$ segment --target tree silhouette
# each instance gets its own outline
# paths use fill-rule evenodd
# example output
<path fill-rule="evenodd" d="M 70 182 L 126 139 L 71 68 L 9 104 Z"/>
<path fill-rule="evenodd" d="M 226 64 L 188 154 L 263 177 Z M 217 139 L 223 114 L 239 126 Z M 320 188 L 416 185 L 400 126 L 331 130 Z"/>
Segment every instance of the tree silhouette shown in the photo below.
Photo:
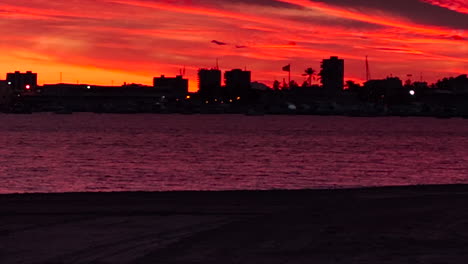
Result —
<path fill-rule="evenodd" d="M 281 83 L 277 80 L 275 80 L 273 84 L 273 88 L 275 91 L 279 91 L 280 89 Z"/>
<path fill-rule="evenodd" d="M 317 71 L 312 68 L 308 68 L 306 69 L 305 70 L 305 74 L 304 72 L 303 76 L 307 76 L 309 78 L 307 78 L 309 86 L 312 86 L 312 80 L 316 80 L 316 75 Z"/>
<path fill-rule="evenodd" d="M 289 89 L 296 89 L 300 86 L 299 85 L 296 81 L 292 80 L 291 80 L 289 84 Z"/>

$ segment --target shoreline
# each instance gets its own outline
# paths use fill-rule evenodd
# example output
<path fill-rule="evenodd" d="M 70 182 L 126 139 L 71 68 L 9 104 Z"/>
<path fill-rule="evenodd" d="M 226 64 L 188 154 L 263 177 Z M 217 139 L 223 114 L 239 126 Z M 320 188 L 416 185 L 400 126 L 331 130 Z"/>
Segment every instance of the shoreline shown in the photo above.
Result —
<path fill-rule="evenodd" d="M 234 189 L 230 190 L 187 190 L 165 191 L 89 191 L 67 192 L 46 192 L 0 193 L 0 198 L 3 196 L 34 196 L 39 195 L 43 196 L 52 195 L 78 195 L 95 194 L 102 195 L 100 194 L 144 195 L 171 194 L 199 194 L 203 193 L 220 194 L 232 194 L 236 193 L 240 194 L 245 193 L 288 193 L 335 192 L 350 192 L 373 191 L 387 191 L 410 190 L 414 191 L 419 190 L 427 191 L 432 190 L 437 190 L 442 191 L 448 189 L 462 189 L 468 191 L 468 183 L 455 183 L 453 184 L 428 184 L 406 185 L 394 185 L 372 186 L 343 187 L 329 188 L 315 188 L 293 189 L 270 189 L 248 190 L 238 190 Z"/>
<path fill-rule="evenodd" d="M 350 189 L 192 192 L 137 192 L 91 193 L 17 194 L 0 195 L 0 257 L 6 263 L 214 263 L 400 263 L 404 262 L 445 263 L 465 263 L 468 255 L 465 251 L 468 246 L 468 185 L 425 185 Z"/>
<path fill-rule="evenodd" d="M 244 111 L 236 112 L 176 112 L 178 111 L 164 113 L 162 112 L 124 112 L 126 111 L 106 112 L 80 111 L 71 112 L 73 111 L 66 112 L 54 111 L 24 111 L 10 112 L 0 111 L 0 114 L 9 115 L 16 115 L 49 114 L 62 115 L 85 114 L 108 115 L 170 115 L 226 115 L 260 116 L 311 116 L 326 117 L 331 116 L 357 118 L 381 118 L 390 117 L 413 118 L 426 118 L 449 119 L 453 118 L 468 119 L 468 113 L 448 113 L 444 112 L 424 113 L 371 113 L 361 112 L 357 113 L 343 112 L 310 113 L 302 113 L 290 112 L 276 113 Z"/>

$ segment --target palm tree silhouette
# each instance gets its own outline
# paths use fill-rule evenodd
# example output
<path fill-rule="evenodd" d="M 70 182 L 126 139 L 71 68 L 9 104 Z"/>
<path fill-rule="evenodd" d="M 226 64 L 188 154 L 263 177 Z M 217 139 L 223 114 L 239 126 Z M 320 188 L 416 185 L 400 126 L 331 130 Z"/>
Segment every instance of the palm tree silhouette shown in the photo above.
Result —
<path fill-rule="evenodd" d="M 307 76 L 308 77 L 307 79 L 309 86 L 312 86 L 312 80 L 316 80 L 316 75 L 317 71 L 312 68 L 308 68 L 306 69 L 305 70 L 305 74 L 304 72 L 303 76 Z"/>

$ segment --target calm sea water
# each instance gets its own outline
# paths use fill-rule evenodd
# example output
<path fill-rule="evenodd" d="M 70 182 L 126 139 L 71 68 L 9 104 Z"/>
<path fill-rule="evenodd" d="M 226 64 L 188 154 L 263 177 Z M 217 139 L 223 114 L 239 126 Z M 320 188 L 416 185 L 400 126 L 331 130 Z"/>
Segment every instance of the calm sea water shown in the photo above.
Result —
<path fill-rule="evenodd" d="M 112 115 L 86 114 L 58 115 L 52 114 L 10 115 L 0 114 L 0 193 L 47 192 L 197 190 L 337 188 L 347 187 L 451 183 L 468 183 L 468 119 L 404 118 L 394 117 L 382 118 L 319 117 L 315 116 L 265 116 L 251 117 L 239 115 Z"/>

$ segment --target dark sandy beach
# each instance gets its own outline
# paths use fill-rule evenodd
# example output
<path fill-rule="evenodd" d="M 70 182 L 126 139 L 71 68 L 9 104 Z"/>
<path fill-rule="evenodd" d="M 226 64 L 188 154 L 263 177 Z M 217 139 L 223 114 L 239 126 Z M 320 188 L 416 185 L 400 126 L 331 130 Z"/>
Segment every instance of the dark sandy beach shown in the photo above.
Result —
<path fill-rule="evenodd" d="M 370 189 L 295 191 L 133 193 L 93 193 L 0 195 L 0 263 L 350 263 L 468 263 L 468 185 L 448 186 L 399 187 Z"/>

